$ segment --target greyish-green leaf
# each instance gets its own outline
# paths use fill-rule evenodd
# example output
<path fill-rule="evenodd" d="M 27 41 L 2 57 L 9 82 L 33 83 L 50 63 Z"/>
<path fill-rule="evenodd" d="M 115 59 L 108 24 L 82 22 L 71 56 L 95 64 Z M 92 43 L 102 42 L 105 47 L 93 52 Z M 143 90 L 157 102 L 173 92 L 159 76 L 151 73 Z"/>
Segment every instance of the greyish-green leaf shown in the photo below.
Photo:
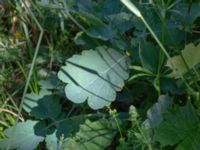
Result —
<path fill-rule="evenodd" d="M 62 67 L 58 73 L 58 78 L 67 84 L 65 88 L 65 92 L 68 99 L 75 103 L 82 103 L 87 100 L 89 106 L 93 109 L 99 109 L 110 104 L 111 102 L 115 100 L 116 96 L 116 91 L 121 91 L 124 85 L 124 81 L 129 77 L 128 69 L 128 65 L 129 59 L 125 56 L 121 54 L 113 49 L 102 46 L 103 47 L 98 47 L 94 50 L 87 50 L 82 52 L 82 55 L 75 55 L 66 61 L 66 65 Z"/>
<path fill-rule="evenodd" d="M 147 114 L 147 118 L 144 123 L 150 126 L 150 127 L 154 127 L 160 124 L 163 120 L 163 114 L 172 104 L 172 98 L 167 95 L 161 95 L 160 97 L 159 95 L 158 102 L 155 103 L 152 107 L 148 109 Z"/>
<path fill-rule="evenodd" d="M 51 134 L 46 136 L 45 140 L 47 149 L 50 150 L 63 150 L 64 139 L 61 135 L 61 137 L 59 137 L 56 135 L 56 131 L 55 131 Z"/>
<path fill-rule="evenodd" d="M 47 130 L 44 130 L 45 126 L 37 121 L 27 120 L 29 121 L 18 123 L 15 128 L 13 127 L 9 128 L 5 130 L 5 134 L 7 138 L 0 140 L 0 149 L 3 150 L 7 148 L 9 142 L 11 142 L 10 149 L 25 150 L 31 150 L 35 149 L 38 145 L 38 144 L 44 140 L 44 135 Z M 13 130 L 15 131 L 15 135 L 13 134 Z"/>

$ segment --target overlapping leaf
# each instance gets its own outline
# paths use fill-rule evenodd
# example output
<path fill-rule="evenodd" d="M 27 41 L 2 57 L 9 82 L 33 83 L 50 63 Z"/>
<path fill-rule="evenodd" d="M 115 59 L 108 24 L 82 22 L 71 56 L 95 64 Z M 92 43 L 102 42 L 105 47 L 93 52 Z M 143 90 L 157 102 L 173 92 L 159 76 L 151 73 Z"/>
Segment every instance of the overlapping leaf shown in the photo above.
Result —
<path fill-rule="evenodd" d="M 172 58 L 167 61 L 167 66 L 171 68 L 174 71 L 170 75 L 176 78 L 179 78 L 186 73 L 196 65 L 200 62 L 200 44 L 196 46 L 192 43 L 188 45 L 187 44 L 184 50 L 182 50 L 180 55 L 172 57 Z"/>
<path fill-rule="evenodd" d="M 127 13 L 123 12 L 120 13 L 111 15 L 109 15 L 105 18 L 108 20 L 109 24 L 112 28 L 112 29 L 116 29 L 121 32 L 123 33 L 130 29 L 134 26 L 134 21 L 132 21 L 136 18 L 133 18 L 132 14 Z"/>
<path fill-rule="evenodd" d="M 12 127 L 5 130 L 6 139 L 0 140 L 0 149 L 2 150 L 6 149 L 9 143 L 11 142 L 10 149 L 25 150 L 31 150 L 35 149 L 38 145 L 38 144 L 44 140 L 44 135 L 47 131 L 45 128 L 44 124 L 42 124 L 37 121 L 27 120 L 29 121 L 19 123 L 15 126 L 17 127 Z M 15 131 L 15 134 L 13 134 L 14 132 L 12 131 Z"/>
<path fill-rule="evenodd" d="M 75 135 L 75 137 L 68 139 L 68 141 L 64 149 L 67 150 L 71 149 L 84 150 L 101 150 L 106 148 L 111 142 L 116 132 L 115 128 L 113 128 L 109 121 L 104 119 L 101 119 L 95 122 L 92 122 L 88 120 L 82 125 L 81 124 L 79 132 Z"/>
<path fill-rule="evenodd" d="M 46 136 L 45 140 L 46 144 L 46 148 L 49 150 L 63 150 L 63 144 L 64 142 L 62 137 L 58 138 L 56 134 L 56 130 L 55 132 L 51 134 Z"/>
<path fill-rule="evenodd" d="M 65 92 L 68 99 L 76 103 L 82 103 L 87 100 L 89 106 L 93 109 L 99 109 L 110 104 L 111 102 L 115 100 L 116 96 L 116 91 L 120 91 L 124 86 L 124 82 L 128 77 L 129 75 L 127 71 L 128 67 L 128 58 L 111 48 L 103 47 L 99 47 L 94 50 L 83 51 L 81 55 L 75 55 L 66 61 L 66 66 L 63 66 L 58 73 L 58 78 L 62 80 L 63 82 L 67 84 L 65 88 Z"/>
<path fill-rule="evenodd" d="M 167 95 L 162 95 L 158 98 L 158 102 L 154 104 L 151 108 L 148 109 L 147 114 L 147 119 L 145 120 L 145 124 L 149 125 L 150 127 L 154 127 L 160 124 L 163 120 L 163 114 L 172 104 L 172 99 Z"/>
<path fill-rule="evenodd" d="M 26 95 L 25 100 L 23 105 L 23 109 L 27 112 L 36 117 L 40 119 L 55 118 L 60 114 L 61 110 L 61 104 L 60 106 L 58 96 L 53 95 L 52 92 L 45 90 L 41 90 L 39 94 L 31 93 Z"/>
<path fill-rule="evenodd" d="M 158 67 L 159 57 L 159 49 L 152 44 L 154 43 L 144 42 L 146 43 L 141 43 L 140 45 L 139 54 L 141 62 L 143 66 L 144 67 L 149 70 L 153 72 L 156 72 Z"/>
<path fill-rule="evenodd" d="M 180 2 L 176 5 L 174 6 L 170 12 L 172 13 L 173 17 L 176 21 L 177 22 L 181 23 L 183 26 L 187 27 L 191 27 L 193 23 L 200 15 L 200 10 L 199 12 L 200 7 L 200 3 L 199 1 L 197 2 L 198 1 L 190 3 L 190 5 L 187 4 L 189 3 L 184 2 Z"/>
<path fill-rule="evenodd" d="M 40 85 L 42 89 L 54 89 L 58 88 L 59 82 L 59 81 L 56 75 L 50 75 L 47 79 L 43 80 L 41 80 L 39 81 L 39 85 Z"/>
<path fill-rule="evenodd" d="M 188 102 L 186 106 L 180 107 L 175 108 L 170 111 L 164 116 L 165 120 L 160 125 L 155 128 L 155 137 L 154 135 L 155 140 L 160 142 L 162 146 L 173 145 L 171 146 L 179 144 L 176 149 L 179 150 L 195 150 L 200 149 L 199 138 L 200 140 L 200 129 L 198 125 L 199 120 L 195 112 L 194 108 L 190 102 Z"/>

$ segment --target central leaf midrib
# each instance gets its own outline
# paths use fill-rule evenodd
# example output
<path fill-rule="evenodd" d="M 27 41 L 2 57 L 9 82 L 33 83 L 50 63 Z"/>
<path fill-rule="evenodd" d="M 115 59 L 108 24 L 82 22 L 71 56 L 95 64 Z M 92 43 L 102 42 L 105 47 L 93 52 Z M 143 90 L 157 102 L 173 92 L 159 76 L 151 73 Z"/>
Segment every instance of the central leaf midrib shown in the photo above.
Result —
<path fill-rule="evenodd" d="M 96 75 L 96 78 L 93 81 L 90 82 L 84 86 L 82 87 L 85 87 L 85 88 L 94 83 L 96 80 L 100 78 L 99 76 L 101 76 L 102 77 L 105 74 L 110 71 L 110 70 L 113 69 L 116 65 L 119 64 L 119 62 L 121 62 L 123 59 L 126 58 L 126 56 L 121 57 L 119 60 L 116 61 L 117 62 L 112 65 L 110 67 L 108 67 L 108 69 L 105 70 L 106 70 L 101 73 L 100 74 Z M 82 92 L 83 88 L 81 88 L 80 92 L 79 93 L 81 93 Z M 98 76 L 98 75 L 100 75 Z M 106 79 L 105 80 L 106 80 Z M 82 86 L 82 85 L 81 85 Z"/>

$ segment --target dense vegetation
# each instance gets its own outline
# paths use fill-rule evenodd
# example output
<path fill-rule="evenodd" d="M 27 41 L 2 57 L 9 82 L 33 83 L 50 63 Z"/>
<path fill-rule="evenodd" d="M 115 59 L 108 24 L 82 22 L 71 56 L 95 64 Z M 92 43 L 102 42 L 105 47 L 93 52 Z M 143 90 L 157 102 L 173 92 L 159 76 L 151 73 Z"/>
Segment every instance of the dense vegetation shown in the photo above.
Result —
<path fill-rule="evenodd" d="M 45 149 L 52 150 L 200 150 L 200 4 L 199 0 L 86 0 L 0 0 L 0 150 L 8 149 L 27 150 L 41 150 Z"/>

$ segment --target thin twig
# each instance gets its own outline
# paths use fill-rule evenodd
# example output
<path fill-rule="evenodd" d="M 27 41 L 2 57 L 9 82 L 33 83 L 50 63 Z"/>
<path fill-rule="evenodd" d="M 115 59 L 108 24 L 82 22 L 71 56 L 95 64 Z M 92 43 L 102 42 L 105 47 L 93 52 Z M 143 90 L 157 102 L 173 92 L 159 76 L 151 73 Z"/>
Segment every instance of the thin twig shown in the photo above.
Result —
<path fill-rule="evenodd" d="M 4 109 L 0 108 L 0 112 L 5 112 L 10 114 L 16 117 L 20 120 L 24 122 L 24 118 L 18 115 L 18 114 L 7 109 Z"/>

